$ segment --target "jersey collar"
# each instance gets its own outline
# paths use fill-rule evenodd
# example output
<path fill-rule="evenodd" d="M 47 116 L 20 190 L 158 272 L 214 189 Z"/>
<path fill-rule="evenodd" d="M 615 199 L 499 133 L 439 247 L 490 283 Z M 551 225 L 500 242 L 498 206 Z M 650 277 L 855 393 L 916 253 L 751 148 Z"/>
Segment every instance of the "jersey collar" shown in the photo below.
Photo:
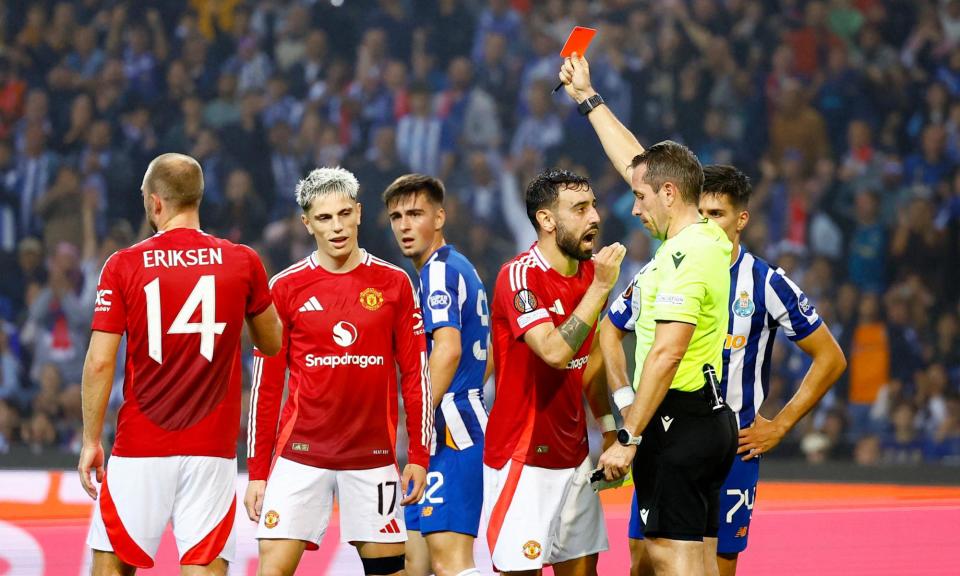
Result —
<path fill-rule="evenodd" d="M 453 249 L 453 245 L 449 243 L 446 243 L 435 251 L 430 257 L 427 262 L 427 265 L 437 259 L 440 254 L 445 251 L 449 251 Z"/>
<path fill-rule="evenodd" d="M 737 268 L 741 263 L 746 252 L 744 249 L 742 243 L 738 248 L 739 252 L 736 260 L 730 267 L 731 270 Z"/>

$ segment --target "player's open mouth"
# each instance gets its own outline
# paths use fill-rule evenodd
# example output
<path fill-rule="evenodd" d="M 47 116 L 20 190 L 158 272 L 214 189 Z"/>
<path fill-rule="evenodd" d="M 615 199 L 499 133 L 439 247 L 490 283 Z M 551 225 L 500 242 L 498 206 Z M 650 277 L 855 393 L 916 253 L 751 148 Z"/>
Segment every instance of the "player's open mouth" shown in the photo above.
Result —
<path fill-rule="evenodd" d="M 407 247 L 412 246 L 415 241 L 415 239 L 411 237 L 405 237 L 401 239 L 402 246 Z"/>
<path fill-rule="evenodd" d="M 591 243 L 595 240 L 599 233 L 599 230 L 595 229 L 590 231 L 589 231 L 583 235 L 582 240 L 584 242 Z"/>
<path fill-rule="evenodd" d="M 343 247 L 346 243 L 349 238 L 344 236 L 335 237 L 330 239 L 330 243 L 339 248 Z"/>

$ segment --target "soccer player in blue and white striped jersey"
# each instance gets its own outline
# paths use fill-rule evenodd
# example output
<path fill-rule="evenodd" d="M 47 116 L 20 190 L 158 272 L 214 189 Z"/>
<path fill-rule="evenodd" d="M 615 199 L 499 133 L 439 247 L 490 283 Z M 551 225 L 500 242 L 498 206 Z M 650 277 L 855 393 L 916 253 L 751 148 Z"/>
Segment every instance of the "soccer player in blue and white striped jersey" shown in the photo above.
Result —
<path fill-rule="evenodd" d="M 813 408 L 845 369 L 846 363 L 843 353 L 807 296 L 783 271 L 744 249 L 739 239 L 750 218 L 748 208 L 751 186 L 747 177 L 733 166 L 713 166 L 704 167 L 704 185 L 699 205 L 701 213 L 717 222 L 725 231 L 733 244 L 731 268 L 730 318 L 724 353 L 721 385 L 726 403 L 736 412 L 739 422 L 739 454 L 721 490 L 719 534 L 717 538 L 705 538 L 706 563 L 715 549 L 720 575 L 735 575 L 738 555 L 746 548 L 750 519 L 756 496 L 760 455 L 774 448 L 796 423 Z M 776 333 L 779 329 L 812 358 L 813 362 L 796 393 L 771 421 L 758 413 L 769 389 L 770 361 Z M 600 331 L 601 339 L 610 339 L 611 344 L 600 348 L 613 351 L 613 358 L 605 357 L 610 385 L 618 408 L 632 404 L 633 390 L 628 384 L 625 359 L 615 353 L 622 348 L 615 343 L 631 330 L 639 312 L 639 298 L 632 283 L 612 304 Z M 635 505 L 630 524 L 632 575 L 653 574 L 642 544 L 642 529 L 635 519 Z"/>
<path fill-rule="evenodd" d="M 444 187 L 440 179 L 418 174 L 409 174 L 396 179 L 382 194 L 391 226 L 402 253 L 412 261 L 419 273 L 419 288 L 423 314 L 423 328 L 427 336 L 436 426 L 425 493 L 419 503 L 405 508 L 408 533 L 406 571 L 408 575 L 468 576 L 479 575 L 473 560 L 473 543 L 478 532 L 483 496 L 482 456 L 487 415 L 483 403 L 482 386 L 488 376 L 489 315 L 486 292 L 474 266 L 451 245 L 446 244 L 443 233 L 445 215 L 443 207 Z"/>

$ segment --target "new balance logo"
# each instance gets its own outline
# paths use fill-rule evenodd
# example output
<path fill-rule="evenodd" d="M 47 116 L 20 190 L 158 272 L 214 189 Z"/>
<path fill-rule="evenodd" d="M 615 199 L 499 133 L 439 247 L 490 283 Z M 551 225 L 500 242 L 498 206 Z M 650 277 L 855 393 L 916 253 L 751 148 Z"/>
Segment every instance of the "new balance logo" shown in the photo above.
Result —
<path fill-rule="evenodd" d="M 666 416 L 662 416 L 661 419 L 663 426 L 665 432 L 668 431 L 674 419 L 673 417 Z"/>
<path fill-rule="evenodd" d="M 555 314 L 562 316 L 565 315 L 565 312 L 561 302 L 559 299 L 556 299 L 553 305 L 549 310 Z"/>
<path fill-rule="evenodd" d="M 311 296 L 299 309 L 299 312 L 303 312 L 322 311 L 323 309 L 322 305 L 318 301 L 315 296 Z"/>
<path fill-rule="evenodd" d="M 379 533 L 391 534 L 395 534 L 400 533 L 400 529 L 396 519 L 392 519 L 385 527 L 379 530 Z"/>

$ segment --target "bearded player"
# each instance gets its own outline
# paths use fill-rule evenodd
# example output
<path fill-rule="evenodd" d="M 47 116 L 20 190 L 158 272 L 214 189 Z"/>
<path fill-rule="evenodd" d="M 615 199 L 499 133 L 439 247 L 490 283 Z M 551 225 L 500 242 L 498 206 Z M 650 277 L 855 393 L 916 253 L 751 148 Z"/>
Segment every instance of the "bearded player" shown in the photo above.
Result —
<path fill-rule="evenodd" d="M 606 395 L 601 356 L 593 338 L 597 319 L 618 276 L 625 249 L 619 242 L 594 252 L 600 233 L 596 200 L 588 180 L 567 171 L 551 170 L 541 174 L 528 185 L 525 196 L 527 215 L 537 232 L 537 243 L 502 267 L 495 288 L 492 319 L 496 396 L 488 424 L 484 458 L 484 499 L 489 521 L 487 537 L 494 565 L 500 572 L 534 574 L 548 563 L 559 576 L 596 574 L 598 553 L 608 547 L 600 499 L 590 486 L 590 464 L 583 399 L 585 388 L 594 415 L 600 420 L 606 444 L 612 444 L 614 425 Z"/>

